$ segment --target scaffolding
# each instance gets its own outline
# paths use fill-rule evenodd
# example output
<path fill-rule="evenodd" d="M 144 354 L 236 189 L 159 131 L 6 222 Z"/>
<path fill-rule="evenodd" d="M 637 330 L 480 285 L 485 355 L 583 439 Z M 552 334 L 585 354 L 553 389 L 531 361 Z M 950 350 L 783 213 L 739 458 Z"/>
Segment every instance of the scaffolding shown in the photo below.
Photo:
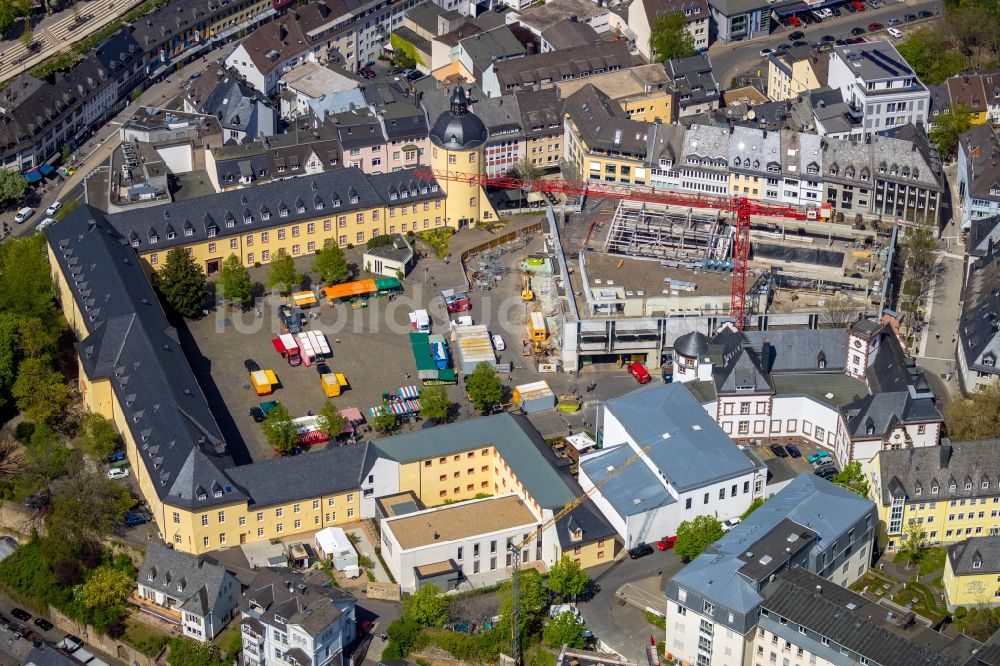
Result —
<path fill-rule="evenodd" d="M 725 260 L 731 257 L 733 226 L 730 219 L 723 215 L 695 215 L 691 209 L 684 211 L 674 211 L 663 205 L 627 200 L 621 200 L 609 224 L 604 244 L 604 253 L 646 257 L 685 262 L 700 262 L 710 259 Z"/>

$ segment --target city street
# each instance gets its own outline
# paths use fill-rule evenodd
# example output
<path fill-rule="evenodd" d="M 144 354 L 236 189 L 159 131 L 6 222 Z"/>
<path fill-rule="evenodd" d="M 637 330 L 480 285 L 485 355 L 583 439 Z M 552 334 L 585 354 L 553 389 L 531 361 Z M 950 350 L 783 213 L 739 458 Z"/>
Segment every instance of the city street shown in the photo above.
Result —
<path fill-rule="evenodd" d="M 143 0 L 93 0 L 78 3 L 79 21 L 74 14 L 72 7 L 41 19 L 33 28 L 34 51 L 30 51 L 19 39 L 0 42 L 0 81 L 4 81 L 28 70 L 47 58 L 70 48 L 74 42 L 78 41 L 90 34 L 100 30 L 109 23 L 121 17 L 143 2 Z"/>
<path fill-rule="evenodd" d="M 779 24 L 768 36 L 731 44 L 714 43 L 708 50 L 717 81 L 723 90 L 729 88 L 732 77 L 751 70 L 759 62 L 762 76 L 767 77 L 767 61 L 758 54 L 762 48 L 774 48 L 780 43 L 791 44 L 790 34 L 796 31 L 805 33 L 804 40 L 816 45 L 825 34 L 838 38 L 851 37 L 851 30 L 858 27 L 866 29 L 871 22 L 886 24 L 890 18 L 901 18 L 906 14 L 926 10 L 940 14 L 942 10 L 941 0 L 908 0 L 904 2 L 891 1 L 874 10 L 866 6 L 865 12 L 853 13 L 843 11 L 841 16 L 824 19 L 822 23 L 800 27 L 786 27 Z M 866 32 L 865 39 L 876 37 L 893 41 L 889 35 L 883 31 L 870 36 Z M 900 25 L 901 30 L 908 26 L 919 25 L 923 20 Z"/>

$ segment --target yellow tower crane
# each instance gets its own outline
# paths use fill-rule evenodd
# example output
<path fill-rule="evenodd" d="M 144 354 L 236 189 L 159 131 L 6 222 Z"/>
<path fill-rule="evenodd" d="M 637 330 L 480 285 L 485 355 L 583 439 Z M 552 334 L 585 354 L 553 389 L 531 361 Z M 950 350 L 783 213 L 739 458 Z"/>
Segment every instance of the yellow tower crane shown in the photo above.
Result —
<path fill-rule="evenodd" d="M 540 525 L 523 540 L 517 544 L 512 543 L 507 547 L 511 555 L 512 569 L 512 615 L 511 619 L 512 635 L 512 656 L 515 666 L 519 666 L 521 662 L 520 645 L 520 633 L 517 629 L 520 615 L 520 585 L 519 576 L 522 550 L 536 540 L 540 534 L 563 518 L 581 505 L 624 469 L 649 452 L 652 446 L 648 445 L 628 457 L 592 487 L 567 504 L 559 511 Z"/>

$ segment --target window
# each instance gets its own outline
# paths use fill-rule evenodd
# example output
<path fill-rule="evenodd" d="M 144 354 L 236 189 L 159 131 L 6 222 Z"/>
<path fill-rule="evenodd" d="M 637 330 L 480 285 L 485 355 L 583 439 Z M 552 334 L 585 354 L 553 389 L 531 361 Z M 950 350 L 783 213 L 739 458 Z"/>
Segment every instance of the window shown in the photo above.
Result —
<path fill-rule="evenodd" d="M 714 616 L 714 610 L 715 608 L 713 604 L 705 600 L 704 604 L 703 609 L 705 613 L 710 616 Z"/>
<path fill-rule="evenodd" d="M 280 508 L 276 508 L 275 513 L 276 517 L 280 517 L 279 518 L 283 516 L 283 508 L 279 507 Z"/>
<path fill-rule="evenodd" d="M 209 521 L 208 516 L 207 514 L 202 514 L 201 518 L 201 522 L 202 526 L 207 526 Z"/>
<path fill-rule="evenodd" d="M 220 524 L 225 522 L 225 511 L 218 511 L 218 521 Z"/>

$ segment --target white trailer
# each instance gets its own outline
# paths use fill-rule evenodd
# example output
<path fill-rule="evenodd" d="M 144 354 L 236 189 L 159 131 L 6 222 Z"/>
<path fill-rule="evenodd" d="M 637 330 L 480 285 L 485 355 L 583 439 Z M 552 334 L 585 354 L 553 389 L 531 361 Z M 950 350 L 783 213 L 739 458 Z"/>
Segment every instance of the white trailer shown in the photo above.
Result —
<path fill-rule="evenodd" d="M 424 308 L 410 313 L 409 316 L 410 322 L 415 331 L 419 333 L 431 333 L 431 324 L 428 312 Z"/>
<path fill-rule="evenodd" d="M 315 536 L 317 548 L 321 557 L 330 559 L 334 568 L 345 573 L 350 579 L 360 576 L 360 570 L 358 560 L 358 555 L 343 529 L 338 527 L 330 527 L 319 531 Z"/>

